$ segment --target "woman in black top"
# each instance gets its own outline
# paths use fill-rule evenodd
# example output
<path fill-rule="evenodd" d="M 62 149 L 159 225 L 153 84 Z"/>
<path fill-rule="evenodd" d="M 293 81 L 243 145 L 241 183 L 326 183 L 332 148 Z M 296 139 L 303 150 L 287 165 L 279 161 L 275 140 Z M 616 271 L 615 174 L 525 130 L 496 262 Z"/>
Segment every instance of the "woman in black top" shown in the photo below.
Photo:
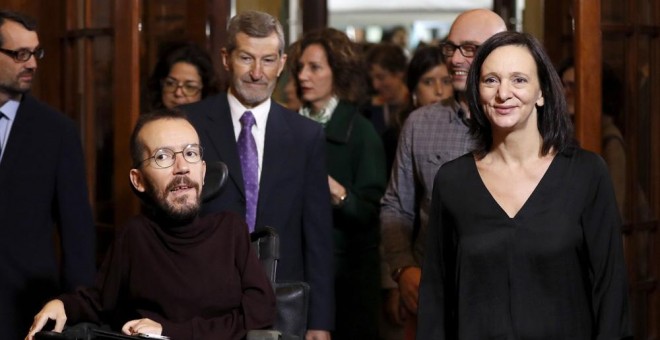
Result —
<path fill-rule="evenodd" d="M 603 160 L 597 155 L 579 148 L 572 141 L 572 128 L 562 92 L 561 82 L 543 48 L 531 35 L 504 31 L 492 37 L 480 47 L 469 72 L 467 90 L 470 108 L 473 118 L 472 134 L 478 141 L 476 150 L 443 166 L 436 175 L 420 292 L 418 339 L 620 339 L 631 335 L 629 324 L 626 276 L 620 234 L 621 223 L 610 179 Z"/>

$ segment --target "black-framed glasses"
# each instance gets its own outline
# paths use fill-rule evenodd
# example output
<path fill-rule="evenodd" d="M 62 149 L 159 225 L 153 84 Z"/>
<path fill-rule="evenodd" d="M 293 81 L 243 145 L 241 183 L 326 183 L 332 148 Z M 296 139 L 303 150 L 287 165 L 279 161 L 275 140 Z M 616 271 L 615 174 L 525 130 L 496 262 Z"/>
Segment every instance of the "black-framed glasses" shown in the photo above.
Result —
<path fill-rule="evenodd" d="M 479 46 L 474 44 L 469 44 L 456 45 L 450 42 L 445 42 L 441 44 L 441 49 L 443 56 L 448 58 L 453 56 L 456 50 L 460 50 L 460 53 L 465 57 L 474 57 Z"/>
<path fill-rule="evenodd" d="M 17 62 L 27 62 L 33 55 L 37 59 L 42 59 L 45 54 L 44 48 L 36 47 L 33 52 L 28 49 L 11 50 L 2 48 L 0 48 L 0 52 L 1 52 L 13 58 Z"/>
<path fill-rule="evenodd" d="M 188 97 L 196 95 L 202 90 L 202 85 L 197 83 L 188 81 L 186 82 L 180 82 L 170 77 L 161 80 L 161 84 L 163 92 L 172 93 L 176 92 L 181 87 L 183 94 Z"/>
<path fill-rule="evenodd" d="M 197 163 L 202 160 L 202 147 L 197 144 L 189 144 L 181 151 L 176 152 L 168 148 L 161 148 L 155 151 L 153 155 L 141 161 L 140 163 L 153 159 L 159 168 L 167 168 L 171 167 L 175 163 L 176 155 L 181 153 L 184 159 L 184 160 L 191 164 Z"/>

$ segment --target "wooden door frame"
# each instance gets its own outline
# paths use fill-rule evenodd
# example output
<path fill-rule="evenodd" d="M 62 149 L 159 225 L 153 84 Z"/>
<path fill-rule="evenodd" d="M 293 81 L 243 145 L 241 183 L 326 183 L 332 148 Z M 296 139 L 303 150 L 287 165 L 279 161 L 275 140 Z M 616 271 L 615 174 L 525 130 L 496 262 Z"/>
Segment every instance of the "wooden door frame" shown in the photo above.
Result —
<path fill-rule="evenodd" d="M 139 212 L 139 202 L 130 188 L 129 177 L 129 172 L 132 167 L 132 163 L 129 150 L 130 136 L 140 111 L 140 51 L 139 28 L 142 10 L 142 2 L 138 0 L 114 0 L 114 50 L 113 75 L 114 79 L 113 90 L 115 100 L 114 105 L 113 163 L 114 193 L 115 206 L 114 213 L 114 221 L 116 226 L 121 225 L 131 217 Z"/>

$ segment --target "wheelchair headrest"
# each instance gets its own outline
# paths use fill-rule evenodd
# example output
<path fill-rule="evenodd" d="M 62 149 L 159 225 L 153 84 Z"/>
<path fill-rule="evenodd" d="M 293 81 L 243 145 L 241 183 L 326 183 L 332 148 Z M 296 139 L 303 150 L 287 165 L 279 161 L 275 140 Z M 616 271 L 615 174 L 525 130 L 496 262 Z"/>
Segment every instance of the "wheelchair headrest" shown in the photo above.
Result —
<path fill-rule="evenodd" d="M 202 190 L 202 202 L 206 202 L 216 197 L 221 191 L 227 179 L 228 175 L 228 169 L 225 163 L 218 161 L 214 162 L 206 162 L 206 173 Z"/>

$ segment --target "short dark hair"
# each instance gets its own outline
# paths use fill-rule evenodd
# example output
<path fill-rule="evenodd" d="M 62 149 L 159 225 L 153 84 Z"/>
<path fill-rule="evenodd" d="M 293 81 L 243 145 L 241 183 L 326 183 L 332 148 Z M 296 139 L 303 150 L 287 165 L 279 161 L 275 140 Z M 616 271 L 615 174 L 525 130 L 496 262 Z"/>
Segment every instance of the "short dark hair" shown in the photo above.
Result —
<path fill-rule="evenodd" d="M 474 152 L 478 158 L 482 158 L 490 151 L 493 141 L 491 125 L 481 104 L 479 88 L 482 66 L 487 57 L 496 49 L 503 46 L 519 46 L 527 48 L 534 60 L 537 68 L 537 74 L 544 100 L 544 105 L 537 108 L 538 116 L 538 129 L 543 139 L 541 151 L 541 155 L 547 155 L 551 149 L 558 153 L 562 152 L 574 142 L 573 135 L 573 128 L 568 111 L 561 80 L 543 47 L 531 34 L 508 31 L 498 33 L 487 40 L 480 46 L 474 58 L 468 74 L 467 85 L 467 97 L 471 118 L 470 132 L 477 142 Z"/>
<path fill-rule="evenodd" d="M 393 73 L 397 72 L 401 72 L 405 74 L 408 63 L 408 61 L 404 51 L 401 47 L 392 43 L 378 43 L 369 48 L 366 53 L 366 62 L 368 66 L 377 65 L 386 70 Z"/>
<path fill-rule="evenodd" d="M 133 164 L 133 168 L 138 168 L 143 160 L 144 154 L 147 151 L 144 142 L 139 138 L 139 134 L 146 124 L 159 120 L 166 119 L 172 120 L 177 119 L 184 120 L 189 123 L 191 123 L 184 112 L 175 108 L 171 109 L 163 108 L 140 115 L 132 132 L 130 139 L 130 150 Z"/>
<path fill-rule="evenodd" d="M 408 89 L 411 94 L 415 91 L 421 77 L 430 70 L 437 66 L 446 64 L 440 48 L 436 46 L 425 46 L 417 49 L 416 50 L 408 66 L 406 78 L 406 82 Z"/>
<path fill-rule="evenodd" d="M 265 38 L 271 35 L 272 33 L 276 33 L 279 41 L 279 47 L 278 51 L 281 56 L 284 52 L 285 44 L 284 34 L 282 26 L 278 19 L 268 13 L 257 11 L 245 11 L 236 15 L 230 19 L 227 30 L 227 34 L 228 40 L 226 46 L 227 53 L 231 53 L 236 47 L 236 36 L 240 33 L 245 33 L 250 37 Z"/>
<path fill-rule="evenodd" d="M 0 10 L 0 27 L 2 27 L 6 21 L 11 21 L 16 22 L 20 24 L 29 31 L 35 31 L 37 27 L 36 21 L 30 17 L 24 14 L 18 12 L 7 10 Z M 4 41 L 2 34 L 0 34 L 0 47 L 3 45 Z"/>
<path fill-rule="evenodd" d="M 165 107 L 162 101 L 162 86 L 161 81 L 168 76 L 174 64 L 181 62 L 189 63 L 195 67 L 202 81 L 201 99 L 218 92 L 218 82 L 211 58 L 207 52 L 194 42 L 173 42 L 163 46 L 159 53 L 158 60 L 147 82 L 147 87 L 146 92 L 148 105 L 145 112 Z"/>
<path fill-rule="evenodd" d="M 290 50 L 289 61 L 295 81 L 299 98 L 302 98 L 301 88 L 297 76 L 301 70 L 299 63 L 302 54 L 307 47 L 316 44 L 322 47 L 325 53 L 332 73 L 333 85 L 333 92 L 340 99 L 346 100 L 355 103 L 365 99 L 367 85 L 362 54 L 360 48 L 353 42 L 348 37 L 345 33 L 333 28 L 322 28 L 310 32 L 306 34 L 297 42 L 292 45 Z"/>

